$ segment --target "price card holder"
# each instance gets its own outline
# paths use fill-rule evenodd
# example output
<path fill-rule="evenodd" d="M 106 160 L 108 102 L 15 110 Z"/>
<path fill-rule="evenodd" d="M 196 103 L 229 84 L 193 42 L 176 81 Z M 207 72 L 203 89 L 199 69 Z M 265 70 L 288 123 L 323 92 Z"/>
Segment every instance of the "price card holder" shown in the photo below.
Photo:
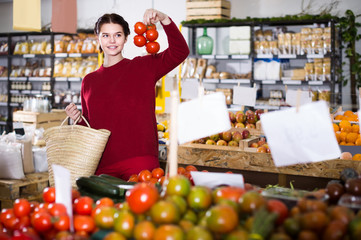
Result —
<path fill-rule="evenodd" d="M 198 80 L 194 79 L 195 80 L 190 80 L 182 81 L 182 85 L 181 98 L 184 99 L 194 99 L 198 97 L 198 87 L 199 85 Z"/>
<path fill-rule="evenodd" d="M 287 103 L 291 106 L 296 107 L 294 106 L 310 103 L 312 102 L 312 93 L 309 91 L 291 90 L 288 89 L 286 92 L 286 103 Z M 299 103 L 298 101 L 299 98 Z"/>
<path fill-rule="evenodd" d="M 254 107 L 256 103 L 256 96 L 257 90 L 255 87 L 251 88 L 252 87 L 246 87 L 234 86 L 233 89 L 233 104 L 239 105 L 252 106 Z"/>
<path fill-rule="evenodd" d="M 296 164 L 314 162 L 338 158 L 341 152 L 335 136 L 329 114 L 329 110 L 325 101 L 318 101 L 300 106 L 298 111 L 294 108 L 261 114 L 261 120 L 262 128 L 267 138 L 267 141 L 271 150 L 273 160 L 276 166 L 284 166 Z"/>
<path fill-rule="evenodd" d="M 188 142 L 211 135 L 217 133 L 229 130 L 231 127 L 229 119 L 229 116 L 226 104 L 226 100 L 224 94 L 218 91 L 217 93 L 206 95 L 190 101 L 182 103 L 179 106 L 177 122 L 178 122 L 178 142 L 181 144 Z"/>

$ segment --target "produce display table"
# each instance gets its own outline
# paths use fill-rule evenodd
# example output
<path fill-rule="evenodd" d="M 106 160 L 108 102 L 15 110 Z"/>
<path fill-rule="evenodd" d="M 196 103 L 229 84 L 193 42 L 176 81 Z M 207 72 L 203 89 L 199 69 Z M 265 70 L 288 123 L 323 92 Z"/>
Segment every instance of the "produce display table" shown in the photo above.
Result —
<path fill-rule="evenodd" d="M 49 177 L 48 172 L 42 172 L 40 173 L 36 173 L 26 174 L 24 179 L 18 180 L 14 180 L 0 179 L 0 209 L 5 208 L 11 208 L 15 200 L 19 198 L 23 198 L 31 200 L 41 201 L 43 189 L 49 185 Z"/>
<path fill-rule="evenodd" d="M 300 164 L 284 167 L 276 167 L 273 162 L 271 154 L 252 152 L 247 152 L 237 148 L 233 148 L 222 146 L 216 146 L 200 144 L 185 144 L 178 147 L 178 163 L 186 165 L 193 165 L 203 167 L 209 167 L 213 168 L 224 169 L 224 171 L 247 172 L 261 182 L 259 178 L 264 178 L 265 184 L 278 184 L 282 186 L 287 186 L 289 182 L 296 179 L 300 179 L 299 183 L 305 183 L 302 185 L 307 185 L 309 180 L 314 179 L 316 183 L 324 185 L 331 179 L 339 179 L 341 171 L 345 168 L 353 168 L 360 173 L 361 169 L 361 163 L 358 161 L 337 159 L 314 163 L 304 164 Z M 270 178 L 276 179 L 276 182 L 272 181 Z M 319 186 L 310 186 L 313 187 L 321 187 Z M 306 186 L 301 188 L 308 188 Z M 245 177 L 247 182 L 247 177 Z"/>

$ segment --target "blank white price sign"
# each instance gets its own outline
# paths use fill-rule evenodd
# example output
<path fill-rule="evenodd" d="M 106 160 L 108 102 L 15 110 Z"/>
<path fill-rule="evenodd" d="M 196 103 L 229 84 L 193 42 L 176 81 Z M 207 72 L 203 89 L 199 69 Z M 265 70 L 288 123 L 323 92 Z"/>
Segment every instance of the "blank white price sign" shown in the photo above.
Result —
<path fill-rule="evenodd" d="M 233 89 L 233 104 L 248 106 L 255 106 L 256 101 L 256 97 L 257 89 L 253 87 L 246 87 L 234 86 Z"/>
<path fill-rule="evenodd" d="M 297 106 L 298 93 L 299 95 L 299 101 L 298 105 L 302 105 L 304 104 L 311 103 L 312 101 L 312 93 L 308 91 L 286 90 L 286 103 L 293 107 Z"/>
<path fill-rule="evenodd" d="M 206 95 L 196 99 L 191 100 L 187 102 L 181 103 L 178 110 L 178 142 L 181 144 L 212 135 L 213 134 L 218 133 L 229 130 L 231 128 L 225 97 L 223 93 L 217 91 L 217 93 Z"/>
<path fill-rule="evenodd" d="M 274 162 L 276 166 L 284 166 L 302 163 L 314 162 L 339 158 L 341 153 L 335 136 L 330 118 L 329 110 L 325 101 L 318 101 L 310 104 L 306 104 L 300 107 L 297 113 L 296 108 L 292 108 L 285 110 L 266 113 L 261 115 L 261 120 L 262 128 L 267 138 Z"/>
<path fill-rule="evenodd" d="M 198 90 L 199 84 L 197 80 L 191 80 L 187 81 L 182 81 L 182 83 L 181 88 L 182 86 L 181 97 L 183 99 L 194 99 L 198 97 Z"/>

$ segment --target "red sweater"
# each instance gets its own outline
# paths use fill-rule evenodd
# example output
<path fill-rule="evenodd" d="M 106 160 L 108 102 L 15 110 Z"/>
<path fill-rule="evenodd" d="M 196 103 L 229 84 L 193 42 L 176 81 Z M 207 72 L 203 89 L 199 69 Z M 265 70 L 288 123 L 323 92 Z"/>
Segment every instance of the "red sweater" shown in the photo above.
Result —
<path fill-rule="evenodd" d="M 164 51 L 158 54 L 136 57 L 131 60 L 125 58 L 117 64 L 110 67 L 101 67 L 97 70 L 85 76 L 82 83 L 81 92 L 82 112 L 84 117 L 88 120 L 91 127 L 97 129 L 107 129 L 111 131 L 111 134 L 96 172 L 96 174 L 104 173 L 119 177 L 127 180 L 130 175 L 139 173 L 143 169 L 151 170 L 159 166 L 158 153 L 158 139 L 155 112 L 155 85 L 157 81 L 184 61 L 189 54 L 189 50 L 185 40 L 175 24 L 172 21 L 170 25 L 162 25 L 168 38 L 169 47 Z"/>

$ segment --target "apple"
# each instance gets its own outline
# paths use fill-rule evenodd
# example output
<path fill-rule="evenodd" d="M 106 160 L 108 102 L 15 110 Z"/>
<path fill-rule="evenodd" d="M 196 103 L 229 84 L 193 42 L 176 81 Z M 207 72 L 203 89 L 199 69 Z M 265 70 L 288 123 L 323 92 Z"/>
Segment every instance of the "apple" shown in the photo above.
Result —
<path fill-rule="evenodd" d="M 248 183 L 244 183 L 244 189 L 247 191 L 254 190 L 254 186 L 252 184 Z"/>
<path fill-rule="evenodd" d="M 251 143 L 250 147 L 254 148 L 258 148 L 259 146 L 260 145 L 256 142 L 252 142 L 254 143 Z"/>
<path fill-rule="evenodd" d="M 232 121 L 231 123 L 231 127 L 234 128 L 235 126 L 235 125 Z"/>
<path fill-rule="evenodd" d="M 257 148 L 257 152 L 260 153 L 267 153 L 267 149 L 263 146 L 261 146 Z"/>
<path fill-rule="evenodd" d="M 247 139 L 250 135 L 250 132 L 246 129 L 244 130 L 243 130 L 241 134 L 243 138 L 243 139 Z"/>
<path fill-rule="evenodd" d="M 257 120 L 255 115 L 254 114 L 251 114 L 247 115 L 247 122 L 251 124 L 255 124 Z"/>
<path fill-rule="evenodd" d="M 239 143 L 237 141 L 233 140 L 232 140 L 228 142 L 228 146 L 233 147 L 238 147 L 239 145 Z"/>
<path fill-rule="evenodd" d="M 239 123 L 239 121 L 235 126 L 235 128 L 245 128 L 245 125 L 243 123 Z"/>
<path fill-rule="evenodd" d="M 267 143 L 266 142 L 265 140 L 260 140 L 257 142 L 259 146 L 261 146 Z"/>
<path fill-rule="evenodd" d="M 230 111 L 229 114 L 229 118 L 232 123 L 236 122 L 236 117 L 235 113 L 234 113 Z"/>
<path fill-rule="evenodd" d="M 218 140 L 216 145 L 221 146 L 227 146 L 228 145 L 226 141 L 222 139 Z"/>
<path fill-rule="evenodd" d="M 223 132 L 222 135 L 222 139 L 226 141 L 227 142 L 231 141 L 232 139 L 232 133 L 228 131 L 229 132 Z"/>
<path fill-rule="evenodd" d="M 245 128 L 250 129 L 255 129 L 256 128 L 255 124 L 249 123 L 247 123 L 245 127 Z"/>
<path fill-rule="evenodd" d="M 196 139 L 196 143 L 203 144 L 205 144 L 207 139 L 206 138 L 202 138 L 197 140 Z"/>
<path fill-rule="evenodd" d="M 232 136 L 232 140 L 237 142 L 238 143 L 241 139 L 242 141 L 243 137 L 241 133 L 242 132 L 236 131 L 234 132 L 233 132 Z"/>
<path fill-rule="evenodd" d="M 245 114 L 247 116 L 251 115 L 255 115 L 255 113 L 251 110 L 247 110 Z"/>
<path fill-rule="evenodd" d="M 272 153 L 271 152 L 270 148 L 267 148 L 266 152 L 268 153 Z"/>
<path fill-rule="evenodd" d="M 257 109 L 255 112 L 255 114 L 258 120 L 260 120 L 260 116 L 264 113 L 264 110 L 262 109 Z"/>
<path fill-rule="evenodd" d="M 213 134 L 215 135 L 211 135 L 209 138 L 214 141 L 217 142 L 218 141 L 220 137 L 219 134 Z"/>
<path fill-rule="evenodd" d="M 244 113 L 240 111 L 239 110 L 236 114 L 236 122 L 240 123 L 244 123 L 246 121 L 246 117 Z"/>
<path fill-rule="evenodd" d="M 208 139 L 205 144 L 210 145 L 216 145 L 216 142 L 214 140 L 210 139 Z"/>

